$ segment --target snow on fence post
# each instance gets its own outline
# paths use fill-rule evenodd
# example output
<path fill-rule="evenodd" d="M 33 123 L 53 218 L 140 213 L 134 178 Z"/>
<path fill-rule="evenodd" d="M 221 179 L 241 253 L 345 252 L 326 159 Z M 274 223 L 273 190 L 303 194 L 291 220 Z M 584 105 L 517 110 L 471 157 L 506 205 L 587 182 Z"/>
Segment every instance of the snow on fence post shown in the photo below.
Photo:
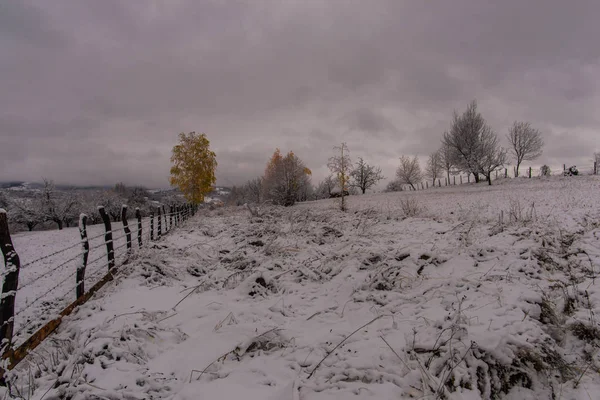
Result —
<path fill-rule="evenodd" d="M 85 294 L 85 287 L 84 283 L 85 277 L 85 273 L 87 265 L 89 253 L 89 241 L 87 235 L 87 215 L 82 213 L 79 218 L 79 228 L 82 246 L 83 250 L 82 255 L 82 262 L 78 267 L 76 273 L 76 298 L 78 299 Z"/>
<path fill-rule="evenodd" d="M 138 228 L 137 229 L 138 247 L 141 248 L 143 244 L 142 241 L 142 219 L 141 212 L 139 208 L 136 208 L 136 212 L 137 224 Z"/>
<path fill-rule="evenodd" d="M 109 273 L 115 266 L 114 247 L 113 245 L 112 231 L 110 219 L 103 206 L 99 206 L 98 210 L 102 219 L 104 223 L 105 229 L 105 242 L 107 250 L 107 255 Z"/>
<path fill-rule="evenodd" d="M 150 241 L 153 241 L 154 239 L 154 214 L 153 210 L 150 214 Z"/>
<path fill-rule="evenodd" d="M 157 208 L 157 240 L 160 240 L 162 235 L 162 231 L 161 214 L 161 208 L 159 205 Z"/>
<path fill-rule="evenodd" d="M 13 246 L 8 226 L 7 212 L 3 209 L 0 209 L 0 248 L 3 254 L 6 268 L 0 303 L 0 346 L 1 350 L 0 353 L 4 354 L 6 350 L 10 348 L 12 341 L 12 337 L 14 325 L 14 313 L 15 299 L 18 286 L 20 263 L 19 257 Z"/>
<path fill-rule="evenodd" d="M 131 253 L 132 249 L 131 236 L 131 232 L 129 226 L 128 228 L 127 214 L 127 210 L 128 206 L 124 204 L 121 209 L 121 216 L 123 227 L 126 237 L 126 243 L 127 253 Z"/>

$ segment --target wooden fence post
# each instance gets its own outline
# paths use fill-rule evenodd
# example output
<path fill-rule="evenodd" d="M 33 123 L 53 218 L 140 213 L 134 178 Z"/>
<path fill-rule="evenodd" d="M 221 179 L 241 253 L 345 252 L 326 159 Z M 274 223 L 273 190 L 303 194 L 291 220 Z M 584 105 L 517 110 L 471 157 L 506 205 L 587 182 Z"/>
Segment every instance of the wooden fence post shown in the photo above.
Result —
<path fill-rule="evenodd" d="M 173 218 L 174 206 L 172 205 L 170 205 L 169 221 L 170 229 L 172 229 L 173 225 Z"/>
<path fill-rule="evenodd" d="M 126 244 L 127 252 L 129 253 L 132 251 L 131 234 L 130 228 L 128 226 L 127 214 L 127 210 L 128 206 L 126 205 L 122 205 L 121 213 L 121 217 L 124 231 L 126 236 Z"/>
<path fill-rule="evenodd" d="M 598 164 L 596 160 L 594 163 L 594 175 L 597 175 L 597 164 Z"/>
<path fill-rule="evenodd" d="M 529 178 L 533 177 L 532 176 L 532 167 L 529 167 Z"/>
<path fill-rule="evenodd" d="M 563 164 L 563 175 L 566 170 L 566 164 Z"/>
<path fill-rule="evenodd" d="M 462 186 L 463 183 L 463 179 L 461 174 L 460 176 L 460 183 Z"/>
<path fill-rule="evenodd" d="M 426 181 L 426 187 L 428 190 L 428 181 Z"/>
<path fill-rule="evenodd" d="M 469 184 L 470 182 L 470 174 L 468 175 L 467 176 L 468 180 L 467 178 Z"/>
<path fill-rule="evenodd" d="M 0 302 L 0 348 L 2 354 L 11 347 L 14 324 L 14 310 L 16 293 L 18 288 L 18 282 L 20 267 L 20 260 L 18 255 L 13 246 L 8 226 L 7 212 L 0 208 L 0 248 L 3 254 L 6 268 L 6 273 L 2 289 L 2 294 Z"/>
<path fill-rule="evenodd" d="M 162 211 L 164 219 L 165 233 L 169 230 L 167 218 L 167 214 L 165 205 L 162 205 Z"/>
<path fill-rule="evenodd" d="M 449 184 L 448 178 L 446 176 L 445 181 L 445 186 L 448 186 Z"/>
<path fill-rule="evenodd" d="M 161 208 L 159 205 L 157 208 L 157 240 L 160 240 L 162 235 Z"/>
<path fill-rule="evenodd" d="M 441 187 L 441 181 L 438 177 L 438 187 Z"/>
<path fill-rule="evenodd" d="M 110 272 L 115 266 L 115 259 L 113 242 L 112 237 L 112 232 L 110 219 L 103 206 L 97 207 L 104 223 L 105 229 L 105 242 L 107 250 L 108 268 Z"/>
<path fill-rule="evenodd" d="M 150 214 L 150 240 L 153 241 L 154 239 L 154 214 L 153 210 Z"/>
<path fill-rule="evenodd" d="M 79 228 L 83 251 L 82 256 L 82 263 L 78 267 L 76 273 L 76 298 L 78 299 L 85 294 L 85 287 L 84 283 L 85 277 L 85 273 L 87 265 L 89 253 L 89 242 L 87 236 L 87 215 L 82 213 L 79 218 Z"/>
<path fill-rule="evenodd" d="M 498 179 L 498 170 L 495 170 L 495 179 Z"/>
<path fill-rule="evenodd" d="M 192 217 L 195 216 L 195 205 L 193 204 L 191 204 L 190 207 Z"/>
<path fill-rule="evenodd" d="M 138 243 L 138 247 L 141 248 L 143 244 L 142 239 L 142 218 L 141 213 L 139 208 L 136 208 L 136 214 L 138 230 L 137 233 Z"/>
<path fill-rule="evenodd" d="M 505 168 L 505 178 L 508 178 L 507 168 Z"/>

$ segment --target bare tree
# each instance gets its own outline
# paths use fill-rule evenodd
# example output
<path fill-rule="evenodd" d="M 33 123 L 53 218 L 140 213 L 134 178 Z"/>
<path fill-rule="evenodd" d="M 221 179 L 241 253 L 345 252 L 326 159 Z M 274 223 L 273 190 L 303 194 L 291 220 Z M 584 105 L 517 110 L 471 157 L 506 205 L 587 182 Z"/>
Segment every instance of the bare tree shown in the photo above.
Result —
<path fill-rule="evenodd" d="M 315 199 L 323 199 L 330 198 L 336 186 L 336 180 L 333 175 L 331 175 L 321 181 L 315 190 Z"/>
<path fill-rule="evenodd" d="M 363 195 L 366 191 L 377 183 L 384 178 L 380 167 L 371 166 L 364 161 L 362 157 L 359 157 L 356 167 L 352 170 L 350 174 L 351 180 L 350 186 L 360 189 Z"/>
<path fill-rule="evenodd" d="M 263 177 L 257 177 L 247 182 L 244 187 L 248 201 L 260 204 L 262 199 L 263 185 Z"/>
<path fill-rule="evenodd" d="M 438 151 L 441 166 L 447 177 L 449 184 L 450 178 L 451 173 L 455 173 L 455 157 L 451 147 L 446 144 L 443 141 L 442 145 Z M 446 133 L 443 134 L 446 135 Z"/>
<path fill-rule="evenodd" d="M 341 199 L 340 208 L 343 212 L 347 209 L 346 198 L 345 194 L 347 190 L 350 172 L 352 168 L 352 164 L 349 155 L 349 151 L 345 142 L 340 145 L 340 146 L 333 147 L 337 154 L 329 159 L 328 166 L 331 172 L 336 176 L 341 192 Z"/>
<path fill-rule="evenodd" d="M 522 162 L 534 160 L 542 154 L 544 142 L 539 131 L 539 130 L 533 128 L 529 122 L 519 122 L 515 121 L 513 125 L 508 131 L 507 138 L 510 144 L 510 150 L 516 161 L 516 167 L 515 172 L 516 176 L 519 176 L 519 168 Z"/>
<path fill-rule="evenodd" d="M 493 172 L 504 165 L 506 161 L 506 150 L 499 145 L 497 135 L 492 131 L 490 130 L 483 133 L 481 139 L 481 150 L 477 161 L 479 172 L 484 175 L 489 185 L 492 185 L 491 177 Z"/>
<path fill-rule="evenodd" d="M 416 190 L 415 185 L 419 183 L 423 180 L 423 176 L 417 156 L 414 156 L 411 160 L 411 158 L 404 155 L 400 157 L 400 164 L 396 172 L 396 176 L 398 180 L 401 184 L 405 184 L 410 185 L 413 190 Z"/>
<path fill-rule="evenodd" d="M 29 231 L 31 231 L 38 225 L 45 221 L 45 216 L 41 213 L 42 208 L 38 199 L 32 198 L 16 198 L 11 201 L 10 208 L 8 214 L 9 220 L 13 223 L 26 226 Z"/>
<path fill-rule="evenodd" d="M 76 208 L 80 203 L 74 191 L 70 190 L 63 193 L 60 193 L 56 188 L 53 181 L 45 178 L 43 178 L 44 187 L 42 191 L 42 211 L 46 220 L 55 222 L 57 225 L 59 230 L 62 230 L 65 223 L 68 227 L 72 221 L 76 220 L 77 212 Z"/>
<path fill-rule="evenodd" d="M 453 117 L 453 122 L 449 132 L 445 132 L 442 141 L 443 145 L 448 147 L 453 157 L 451 157 L 456 168 L 460 170 L 474 175 L 476 183 L 480 181 L 480 174 L 483 174 L 491 185 L 491 171 L 500 166 L 505 162 L 506 152 L 500 148 L 496 135 L 477 109 L 477 105 L 476 101 L 472 101 L 468 106 L 466 111 L 460 116 L 455 110 Z"/>
<path fill-rule="evenodd" d="M 441 158 L 440 151 L 435 152 L 430 154 L 427 160 L 425 171 L 425 176 L 432 180 L 435 186 L 435 181 L 441 177 L 444 169 Z"/>

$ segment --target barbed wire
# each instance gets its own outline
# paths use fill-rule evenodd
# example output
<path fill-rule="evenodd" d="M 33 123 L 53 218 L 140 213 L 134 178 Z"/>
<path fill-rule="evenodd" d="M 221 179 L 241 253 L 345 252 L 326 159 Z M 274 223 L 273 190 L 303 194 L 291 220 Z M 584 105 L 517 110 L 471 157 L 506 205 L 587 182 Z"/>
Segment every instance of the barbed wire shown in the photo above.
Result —
<path fill-rule="evenodd" d="M 75 256 L 63 262 L 49 270 L 48 271 L 44 271 L 43 275 L 37 277 L 37 278 L 29 280 L 29 281 L 23 284 L 18 286 L 17 291 L 22 290 L 43 278 L 47 277 L 51 275 L 56 271 L 62 267 L 63 267 L 71 262 L 76 260 L 81 257 L 85 253 L 80 253 Z"/>
<path fill-rule="evenodd" d="M 20 268 L 25 268 L 40 261 L 47 259 L 51 257 L 59 254 L 66 251 L 82 245 L 82 244 L 81 240 L 77 243 L 72 245 L 54 252 L 38 258 L 34 260 L 28 262 L 21 265 Z"/>
<path fill-rule="evenodd" d="M 61 285 L 65 283 L 68 280 L 74 278 L 70 275 L 64 279 L 60 281 L 60 282 L 43 293 L 27 305 L 21 309 L 17 311 L 15 311 L 14 315 L 15 317 L 22 313 L 28 309 L 34 304 L 41 300 L 43 298 L 48 294 L 55 290 Z"/>

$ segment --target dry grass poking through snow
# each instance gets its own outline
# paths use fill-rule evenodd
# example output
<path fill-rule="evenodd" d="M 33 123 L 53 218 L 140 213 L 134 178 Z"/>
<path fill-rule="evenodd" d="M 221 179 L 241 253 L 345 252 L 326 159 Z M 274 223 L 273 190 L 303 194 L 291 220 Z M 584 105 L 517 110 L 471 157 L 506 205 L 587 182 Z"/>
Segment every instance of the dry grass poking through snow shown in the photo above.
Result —
<path fill-rule="evenodd" d="M 470 186 L 417 192 L 350 197 L 350 211 L 342 213 L 329 201 L 309 203 L 290 208 L 264 208 L 251 213 L 243 207 L 204 213 L 150 250 L 148 256 L 131 264 L 103 294 L 78 310 L 54 337 L 11 374 L 11 396 L 35 399 L 214 399 L 233 398 L 285 400 L 362 399 L 594 399 L 600 389 L 600 329 L 597 316 L 600 309 L 600 195 L 600 181 L 594 177 L 511 182 L 500 186 Z"/>

